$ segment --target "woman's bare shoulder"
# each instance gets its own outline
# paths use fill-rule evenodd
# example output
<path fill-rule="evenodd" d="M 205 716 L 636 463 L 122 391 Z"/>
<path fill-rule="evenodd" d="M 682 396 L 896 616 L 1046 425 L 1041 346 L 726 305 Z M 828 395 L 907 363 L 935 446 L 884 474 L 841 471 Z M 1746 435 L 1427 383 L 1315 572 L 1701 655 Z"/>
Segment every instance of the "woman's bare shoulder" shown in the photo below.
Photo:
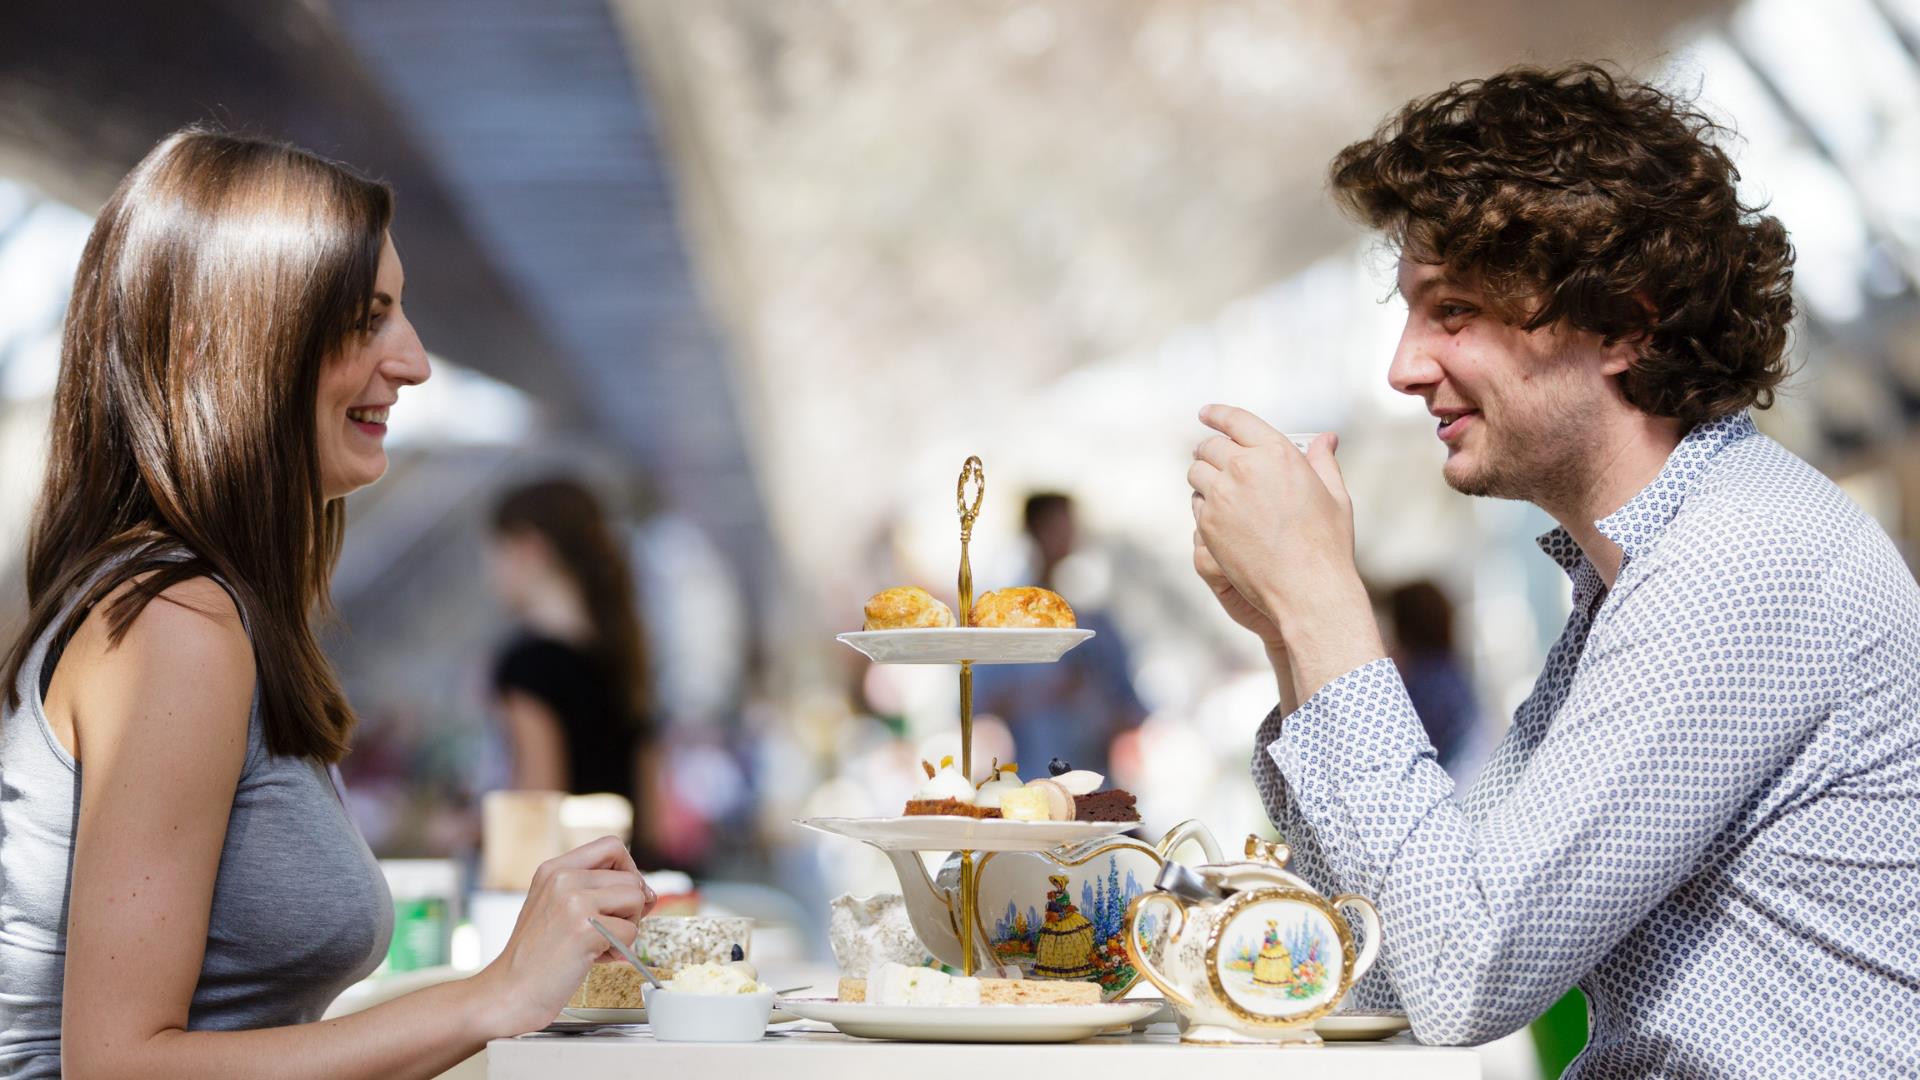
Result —
<path fill-rule="evenodd" d="M 229 592 L 210 577 L 193 577 L 165 588 L 138 613 L 118 643 L 107 640 L 109 617 L 117 602 L 146 579 L 144 574 L 120 584 L 96 605 L 81 629 L 98 635 L 106 653 L 125 652 L 132 659 L 223 667 L 236 665 L 251 673 L 253 650 L 238 608 Z"/>
<path fill-rule="evenodd" d="M 120 584 L 98 603 L 78 627 L 60 663 L 47 697 L 49 712 L 68 711 L 75 717 L 86 717 L 97 733 L 115 737 L 123 725 L 141 715 L 164 715 L 176 736 L 231 737 L 236 727 L 245 732 L 255 677 L 253 649 L 237 607 L 228 592 L 213 579 L 198 577 L 173 584 L 157 595 L 137 614 L 118 642 L 111 640 L 110 615 L 116 601 L 138 585 L 141 577 Z"/>

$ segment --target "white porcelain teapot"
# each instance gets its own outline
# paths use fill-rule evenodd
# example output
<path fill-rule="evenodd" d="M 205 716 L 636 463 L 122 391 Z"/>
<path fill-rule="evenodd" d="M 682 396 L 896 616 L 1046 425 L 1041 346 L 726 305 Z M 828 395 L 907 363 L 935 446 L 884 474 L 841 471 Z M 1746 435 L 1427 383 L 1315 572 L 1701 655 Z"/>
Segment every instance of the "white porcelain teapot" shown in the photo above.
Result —
<path fill-rule="evenodd" d="M 1202 1043 L 1286 1042 L 1319 1043 L 1311 1025 L 1335 1009 L 1346 992 L 1372 967 L 1380 946 L 1380 919 L 1372 903 L 1354 894 L 1326 899 L 1285 867 L 1291 853 L 1287 846 L 1248 837 L 1245 861 L 1204 865 L 1191 871 L 1172 863 L 1164 867 L 1153 890 L 1141 894 L 1129 907 L 1126 942 L 1136 968 L 1164 994 L 1187 1021 L 1182 1041 Z M 1357 948 L 1344 911 L 1361 925 L 1363 940 Z"/>

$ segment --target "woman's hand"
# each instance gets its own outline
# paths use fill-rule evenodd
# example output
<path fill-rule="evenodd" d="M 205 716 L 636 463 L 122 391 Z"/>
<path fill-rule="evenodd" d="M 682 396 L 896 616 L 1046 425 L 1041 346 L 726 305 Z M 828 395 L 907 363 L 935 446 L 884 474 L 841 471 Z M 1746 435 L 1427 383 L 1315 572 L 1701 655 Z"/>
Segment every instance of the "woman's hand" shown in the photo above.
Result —
<path fill-rule="evenodd" d="M 550 1023 L 578 988 L 592 962 L 620 956 L 587 921 L 595 917 L 619 939 L 630 943 L 638 936 L 636 923 L 654 907 L 657 898 L 638 870 L 624 844 L 608 835 L 546 862 L 538 868 L 510 939 L 501 955 L 473 979 L 484 987 L 492 1035 L 509 1036 L 537 1030 Z"/>

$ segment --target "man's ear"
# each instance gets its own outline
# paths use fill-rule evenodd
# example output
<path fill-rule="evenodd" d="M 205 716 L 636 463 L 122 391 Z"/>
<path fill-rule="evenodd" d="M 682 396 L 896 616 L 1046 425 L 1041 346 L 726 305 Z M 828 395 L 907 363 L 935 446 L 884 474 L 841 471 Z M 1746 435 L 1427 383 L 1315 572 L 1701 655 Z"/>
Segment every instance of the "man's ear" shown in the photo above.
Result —
<path fill-rule="evenodd" d="M 1603 346 L 1602 369 L 1603 374 L 1610 377 L 1625 374 L 1632 366 L 1633 362 L 1639 358 L 1641 350 L 1650 338 L 1650 330 L 1643 330 Z M 1657 317 L 1657 309 L 1651 297 L 1642 289 L 1634 294 L 1634 299 L 1645 313 L 1649 328 Z"/>
<path fill-rule="evenodd" d="M 1646 341 L 1646 334 L 1640 334 L 1633 337 L 1619 340 L 1602 346 L 1601 373 L 1609 378 L 1625 374 L 1639 357 L 1642 344 Z"/>

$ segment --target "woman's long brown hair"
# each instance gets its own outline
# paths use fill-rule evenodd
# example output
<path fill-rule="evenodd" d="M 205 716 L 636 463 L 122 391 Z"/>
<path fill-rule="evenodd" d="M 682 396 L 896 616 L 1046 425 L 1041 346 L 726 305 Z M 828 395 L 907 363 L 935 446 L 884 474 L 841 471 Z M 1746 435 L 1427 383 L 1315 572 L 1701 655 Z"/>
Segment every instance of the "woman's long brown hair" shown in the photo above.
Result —
<path fill-rule="evenodd" d="M 584 486 L 570 479 L 556 478 L 519 486 L 506 494 L 495 509 L 494 528 L 503 535 L 537 534 L 553 552 L 561 570 L 576 588 L 588 611 L 595 637 L 592 647 L 630 705 L 633 722 L 642 722 L 654 705 L 645 639 L 636 612 L 635 589 L 625 553 L 618 543 L 598 499 Z"/>
<path fill-rule="evenodd" d="M 172 585 L 199 576 L 216 576 L 233 595 L 252 639 L 267 746 L 274 753 L 334 762 L 345 754 L 354 720 L 331 666 L 316 641 L 312 620 L 328 608 L 329 582 L 345 521 L 340 501 L 323 498 L 316 444 L 316 398 L 321 367 L 364 327 L 393 203 L 389 189 L 301 150 L 262 140 L 188 128 L 162 141 L 121 183 L 97 218 L 78 267 L 64 332 L 47 471 L 27 550 L 28 620 L 0 672 L 10 706 L 17 706 L 19 674 L 31 645 L 51 628 L 63 640 L 98 602 L 129 579 L 141 578 L 103 613 L 116 646 L 148 603 Z M 53 627 L 65 604 L 84 588 L 73 617 Z"/>

